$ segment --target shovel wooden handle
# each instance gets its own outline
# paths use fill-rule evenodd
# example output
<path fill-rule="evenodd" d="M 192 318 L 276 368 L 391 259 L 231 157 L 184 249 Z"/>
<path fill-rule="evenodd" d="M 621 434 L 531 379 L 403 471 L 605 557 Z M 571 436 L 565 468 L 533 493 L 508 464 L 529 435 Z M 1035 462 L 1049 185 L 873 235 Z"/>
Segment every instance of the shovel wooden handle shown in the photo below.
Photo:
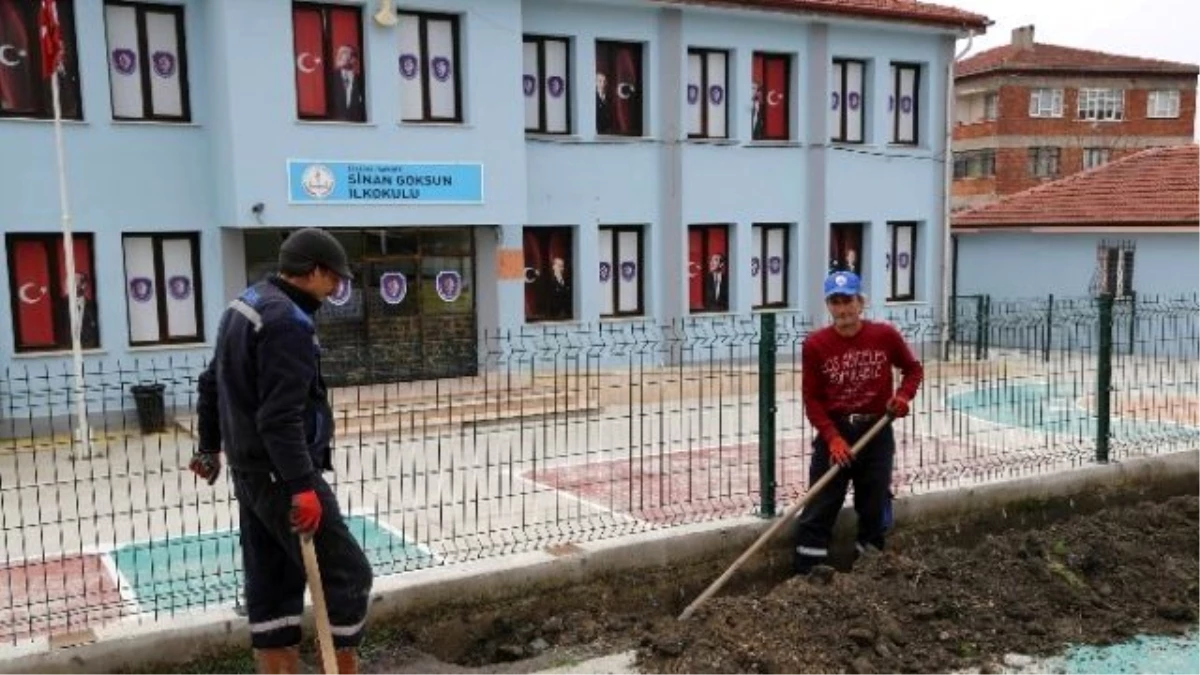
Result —
<path fill-rule="evenodd" d="M 324 673 L 337 675 L 338 671 L 336 657 L 317 557 L 313 543 L 311 534 L 301 534 L 300 538 L 301 550 L 310 593 L 312 597 L 319 649 Z"/>
<path fill-rule="evenodd" d="M 686 620 L 705 602 L 725 584 L 731 576 L 787 523 L 822 489 L 835 477 L 842 466 L 834 464 L 806 493 L 803 497 L 794 504 L 769 528 L 719 577 L 680 614 L 678 620 Z M 892 421 L 893 417 L 889 414 L 880 418 L 850 449 L 852 459 L 864 447 L 886 426 Z"/>

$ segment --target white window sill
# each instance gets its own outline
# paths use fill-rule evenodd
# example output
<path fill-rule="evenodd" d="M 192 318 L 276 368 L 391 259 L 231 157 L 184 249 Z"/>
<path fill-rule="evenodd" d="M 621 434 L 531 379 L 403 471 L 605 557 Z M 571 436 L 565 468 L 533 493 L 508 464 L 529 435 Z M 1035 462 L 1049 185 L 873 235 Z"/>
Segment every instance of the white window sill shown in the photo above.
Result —
<path fill-rule="evenodd" d="M 316 126 L 353 127 L 373 128 L 379 126 L 375 123 L 371 122 L 357 122 L 334 120 L 309 120 L 297 119 L 293 122 L 298 125 L 307 126 Z"/>
<path fill-rule="evenodd" d="M 201 128 L 200 124 L 193 121 L 183 122 L 177 122 L 162 120 L 114 120 L 110 121 L 113 126 L 128 126 L 132 127 L 147 126 L 176 127 L 180 127 Z"/>
<path fill-rule="evenodd" d="M 70 358 L 74 355 L 70 348 L 63 350 L 59 350 L 28 352 L 16 352 L 11 355 L 11 359 L 18 360 L 48 358 Z M 106 349 L 102 348 L 96 348 L 94 349 L 85 349 L 81 350 L 81 355 L 86 356 L 102 356 L 108 353 Z"/>
<path fill-rule="evenodd" d="M 889 300 L 884 302 L 884 308 L 897 308 L 920 307 L 924 307 L 929 306 L 929 302 L 922 300 L 913 300 L 893 301 Z"/>
<path fill-rule="evenodd" d="M 644 315 L 633 316 L 631 315 L 624 316 L 602 316 L 598 319 L 602 325 L 618 325 L 644 323 L 652 319 Z"/>
<path fill-rule="evenodd" d="M 572 144 L 577 144 L 585 142 L 580 136 L 573 134 L 551 134 L 535 132 L 526 132 L 525 136 L 527 141 L 549 143 Z"/>
<path fill-rule="evenodd" d="M 202 349 L 206 350 L 211 349 L 211 345 L 201 342 L 194 343 L 181 343 L 154 345 L 149 345 L 131 346 L 126 349 L 130 353 L 138 353 L 168 351 L 176 351 L 195 350 Z"/>
<path fill-rule="evenodd" d="M 744 147 L 755 148 L 799 148 L 803 145 L 800 141 L 786 140 L 753 140 L 743 144 Z"/>
<path fill-rule="evenodd" d="M 744 316 L 743 313 L 735 311 L 689 311 L 686 317 L 695 319 L 704 318 L 730 318 Z"/>
<path fill-rule="evenodd" d="M 473 125 L 468 124 L 464 122 L 442 121 L 430 121 L 402 120 L 397 122 L 397 126 L 411 128 L 443 128 L 466 129 L 474 129 Z"/>
<path fill-rule="evenodd" d="M 54 124 L 54 118 L 16 117 L 9 117 L 0 117 L 0 122 L 11 122 L 41 124 Z M 62 119 L 61 122 L 65 125 L 88 126 L 89 122 L 85 120 Z"/>
<path fill-rule="evenodd" d="M 758 307 L 751 310 L 753 314 L 776 314 L 789 313 L 797 311 L 796 309 L 789 306 L 781 306 L 779 307 Z"/>
<path fill-rule="evenodd" d="M 598 144 L 623 144 L 646 143 L 651 143 L 656 142 L 656 138 L 648 136 L 626 136 L 604 135 L 596 135 L 591 142 Z"/>
<path fill-rule="evenodd" d="M 740 144 L 736 139 L 720 138 L 694 137 L 696 138 L 689 138 L 681 139 L 681 142 L 688 144 L 699 145 L 732 146 Z"/>
<path fill-rule="evenodd" d="M 553 327 L 582 327 L 584 323 L 581 319 L 546 320 L 539 321 L 527 319 L 523 325 L 528 328 Z"/>

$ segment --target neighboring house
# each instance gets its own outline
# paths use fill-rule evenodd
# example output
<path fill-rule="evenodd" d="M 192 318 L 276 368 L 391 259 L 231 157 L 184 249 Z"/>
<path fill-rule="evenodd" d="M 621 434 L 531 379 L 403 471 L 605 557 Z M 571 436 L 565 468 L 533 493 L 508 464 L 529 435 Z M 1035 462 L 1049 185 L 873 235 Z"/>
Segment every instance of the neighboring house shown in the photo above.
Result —
<path fill-rule="evenodd" d="M 1149 147 L 1191 144 L 1195 134 L 1197 76 L 1200 66 L 1132 57 L 1034 42 L 1033 25 L 1014 29 L 1011 43 L 976 54 L 958 63 L 955 70 L 956 122 L 953 132 L 954 165 L 953 206 L 956 210 L 982 205 L 1050 180 L 1056 180 Z"/>
<path fill-rule="evenodd" d="M 1037 298 L 1077 298 L 1112 293 L 1119 301 L 1136 297 L 1194 297 L 1200 290 L 1200 161 L 1196 144 L 1145 150 L 1093 169 L 1013 195 L 992 204 L 953 215 L 955 293 L 960 296 L 986 294 L 998 299 Z"/>
<path fill-rule="evenodd" d="M 318 322 L 327 366 L 345 382 L 446 377 L 476 372 L 481 335 L 541 322 L 661 322 L 706 313 L 749 315 L 760 308 L 822 312 L 820 281 L 832 264 L 862 271 L 877 306 L 937 309 L 943 278 L 943 164 L 948 70 L 957 38 L 987 29 L 985 16 L 907 0 L 450 0 L 400 4 L 396 25 L 374 20 L 379 4 L 272 0 L 58 1 L 67 51 L 63 77 L 65 155 L 82 293 L 87 366 L 207 356 L 225 303 L 247 283 L 270 272 L 285 233 L 301 226 L 330 227 L 348 248 L 358 279 L 333 297 Z M 0 226 L 8 272 L 0 277 L 0 294 L 10 298 L 11 321 L 0 321 L 0 364 L 62 367 L 70 347 L 50 95 L 41 77 L 35 1 L 0 0 L 0 147 L 13 162 L 0 185 Z"/>

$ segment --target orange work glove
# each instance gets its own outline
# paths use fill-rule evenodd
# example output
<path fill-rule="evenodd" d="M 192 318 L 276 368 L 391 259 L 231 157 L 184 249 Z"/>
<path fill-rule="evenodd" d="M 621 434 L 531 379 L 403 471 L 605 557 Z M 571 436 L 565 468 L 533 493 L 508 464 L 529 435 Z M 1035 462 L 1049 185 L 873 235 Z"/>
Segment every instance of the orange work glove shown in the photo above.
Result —
<path fill-rule="evenodd" d="M 318 529 L 322 514 L 322 506 L 315 490 L 310 489 L 292 496 L 292 505 L 290 513 L 290 518 L 293 531 L 300 534 L 314 534 Z"/>
<path fill-rule="evenodd" d="M 840 436 L 836 436 L 828 444 L 830 457 L 832 462 L 840 466 L 844 467 L 849 465 L 853 459 L 851 454 L 849 444 Z"/>
<path fill-rule="evenodd" d="M 891 398 L 887 404 L 887 411 L 895 418 L 902 418 L 907 416 L 910 412 L 909 401 L 904 396 L 896 395 Z"/>

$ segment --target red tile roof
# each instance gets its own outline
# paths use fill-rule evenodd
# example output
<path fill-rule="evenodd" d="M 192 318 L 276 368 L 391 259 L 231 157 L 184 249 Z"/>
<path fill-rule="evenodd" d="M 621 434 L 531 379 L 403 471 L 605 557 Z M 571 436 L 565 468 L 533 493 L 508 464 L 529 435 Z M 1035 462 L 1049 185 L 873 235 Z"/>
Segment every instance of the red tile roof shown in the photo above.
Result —
<path fill-rule="evenodd" d="M 1032 48 L 1023 48 L 1019 45 L 1007 44 L 984 51 L 965 59 L 956 65 L 956 79 L 989 73 L 1010 72 L 1077 72 L 1113 74 L 1135 73 L 1140 74 L 1172 74 L 1195 75 L 1200 74 L 1200 67 L 1190 64 L 1128 56 L 1047 44 L 1033 43 Z"/>
<path fill-rule="evenodd" d="M 1144 150 L 1090 170 L 1004 197 L 998 202 L 957 213 L 952 218 L 954 228 L 1031 227 L 1054 226 L 1131 226 L 1200 225 L 1200 152 L 1195 144 Z"/>
<path fill-rule="evenodd" d="M 983 31 L 993 22 L 985 16 L 948 6 L 910 0 L 658 0 L 665 3 L 742 8 L 795 13 L 824 13 L 867 18 L 908 21 L 959 28 L 972 28 Z"/>

